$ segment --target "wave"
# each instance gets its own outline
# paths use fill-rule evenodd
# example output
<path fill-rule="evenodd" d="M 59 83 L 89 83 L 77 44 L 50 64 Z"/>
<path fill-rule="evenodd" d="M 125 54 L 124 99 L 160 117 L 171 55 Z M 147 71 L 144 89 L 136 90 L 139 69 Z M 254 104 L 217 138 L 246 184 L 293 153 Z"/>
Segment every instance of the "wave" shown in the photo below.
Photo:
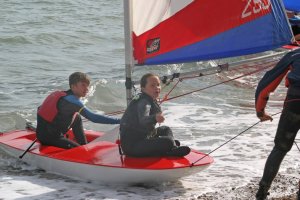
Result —
<path fill-rule="evenodd" d="M 2 36 L 0 39 L 0 44 L 12 45 L 21 44 L 32 44 L 32 43 L 29 39 L 24 36 L 16 36 L 8 37 Z"/>

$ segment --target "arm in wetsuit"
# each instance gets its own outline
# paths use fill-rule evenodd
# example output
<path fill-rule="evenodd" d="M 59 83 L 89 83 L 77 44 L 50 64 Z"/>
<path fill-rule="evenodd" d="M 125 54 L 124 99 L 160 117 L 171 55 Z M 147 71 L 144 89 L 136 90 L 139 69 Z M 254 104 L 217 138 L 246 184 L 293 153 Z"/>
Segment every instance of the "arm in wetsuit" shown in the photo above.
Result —
<path fill-rule="evenodd" d="M 83 116 L 89 120 L 95 123 L 110 124 L 118 124 L 120 123 L 120 119 L 103 115 L 97 114 L 91 111 L 83 105 L 83 104 L 78 98 L 73 95 L 68 95 L 64 97 L 63 98 L 63 99 L 70 103 L 75 105 L 75 107 L 73 108 L 77 109 L 73 112 L 78 112 Z"/>
<path fill-rule="evenodd" d="M 148 100 L 144 99 L 142 99 L 138 102 L 137 107 L 137 112 L 139 123 L 142 126 L 149 128 L 155 126 L 156 122 L 156 114 L 158 113 L 150 113 L 151 109 L 151 104 Z"/>
<path fill-rule="evenodd" d="M 255 95 L 255 104 L 257 115 L 262 121 L 269 120 L 273 119 L 271 117 L 265 114 L 265 109 L 269 96 L 269 94 L 275 90 L 289 70 L 290 70 L 290 66 L 295 60 L 300 59 L 300 49 L 292 52 L 287 53 L 277 64 L 273 69 L 268 71 L 266 73 L 258 84 Z"/>

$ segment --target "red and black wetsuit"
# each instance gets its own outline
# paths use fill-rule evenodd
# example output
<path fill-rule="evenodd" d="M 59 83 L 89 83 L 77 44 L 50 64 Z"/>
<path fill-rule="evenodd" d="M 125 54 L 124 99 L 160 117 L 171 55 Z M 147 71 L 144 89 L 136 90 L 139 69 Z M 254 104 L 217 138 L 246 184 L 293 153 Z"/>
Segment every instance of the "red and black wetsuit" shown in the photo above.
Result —
<path fill-rule="evenodd" d="M 288 86 L 288 90 L 284 106 L 279 122 L 274 142 L 276 143 L 266 162 L 263 176 L 260 182 L 260 186 L 267 188 L 269 188 L 279 169 L 281 163 L 286 154 L 292 147 L 295 138 L 297 133 L 300 128 L 300 49 L 294 51 L 287 53 L 278 63 L 273 69 L 267 72 L 259 83 L 256 91 L 255 100 L 256 110 L 258 116 L 263 112 L 267 103 L 270 92 L 274 91 L 286 74 L 288 73 L 286 80 L 286 85 Z"/>
<path fill-rule="evenodd" d="M 91 121 L 96 123 L 111 124 L 117 124 L 121 121 L 116 118 L 96 114 L 92 112 L 84 106 L 80 100 L 73 94 L 71 90 L 65 92 L 61 91 L 54 92 L 50 94 L 39 108 L 37 118 L 37 137 L 40 142 L 45 145 L 50 145 L 59 147 L 64 148 L 70 148 L 85 144 L 87 143 L 82 124 L 81 115 Z M 64 135 L 71 127 L 77 142 L 72 141 L 64 137 Z"/>

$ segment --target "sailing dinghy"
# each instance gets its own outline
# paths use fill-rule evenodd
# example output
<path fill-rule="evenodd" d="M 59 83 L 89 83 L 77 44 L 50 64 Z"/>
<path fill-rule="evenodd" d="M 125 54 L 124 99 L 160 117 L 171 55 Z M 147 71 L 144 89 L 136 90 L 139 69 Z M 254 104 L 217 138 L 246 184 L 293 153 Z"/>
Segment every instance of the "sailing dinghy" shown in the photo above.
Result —
<path fill-rule="evenodd" d="M 287 20 L 282 2 L 277 0 L 232 0 L 228 1 L 220 0 L 124 0 L 125 50 L 126 93 L 128 103 L 131 99 L 133 83 L 132 76 L 132 70 L 134 66 L 143 67 L 149 65 L 157 65 L 162 68 L 165 64 L 175 63 L 194 62 L 198 61 L 253 54 L 278 48 L 291 42 L 292 34 Z M 213 158 L 196 150 L 192 150 L 186 157 L 166 157 L 136 158 L 120 155 L 117 142 L 112 140 L 106 140 L 104 136 L 109 134 L 93 131 L 85 131 L 89 144 L 67 150 L 54 147 L 41 145 L 36 139 L 34 128 L 29 127 L 24 130 L 16 130 L 0 134 L 0 149 L 17 158 L 29 149 L 23 160 L 32 165 L 50 172 L 81 179 L 104 182 L 135 183 L 171 181 L 199 172 L 213 163 Z M 261 67 L 266 58 L 248 60 L 248 62 L 258 63 Z M 72 129 L 67 133 L 72 139 Z M 273 56 L 266 59 L 274 62 Z M 184 76 L 179 73 L 177 77 Z"/>
<path fill-rule="evenodd" d="M 104 133 L 93 131 L 85 131 L 89 143 L 69 150 L 51 146 L 43 146 L 37 141 L 30 149 L 30 151 L 21 159 L 27 163 L 50 172 L 84 180 L 106 183 L 134 183 L 157 182 L 171 181 L 200 171 L 206 168 L 213 162 L 212 158 L 204 154 L 194 150 L 188 155 L 184 157 L 167 157 L 137 158 L 129 157 L 120 155 L 117 142 L 105 141 L 93 141 L 104 135 Z M 18 157 L 32 144 L 36 137 L 34 130 L 29 127 L 25 130 L 14 131 L 5 133 L 0 136 L 0 145 L 3 150 L 12 156 Z M 201 157 L 204 157 L 192 167 L 191 164 Z M 69 138 L 74 138 L 72 131 L 68 131 Z"/>

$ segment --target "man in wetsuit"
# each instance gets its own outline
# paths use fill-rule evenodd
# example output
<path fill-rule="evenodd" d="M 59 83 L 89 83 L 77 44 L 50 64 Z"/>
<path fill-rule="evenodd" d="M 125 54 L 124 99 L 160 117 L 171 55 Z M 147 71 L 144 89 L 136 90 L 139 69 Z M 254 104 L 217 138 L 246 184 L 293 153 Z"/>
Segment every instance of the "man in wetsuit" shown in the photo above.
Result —
<path fill-rule="evenodd" d="M 190 148 L 186 146 L 180 146 L 180 142 L 178 140 L 174 140 L 172 132 L 168 126 L 162 126 L 155 128 L 155 124 L 164 122 L 164 117 L 160 107 L 156 100 L 160 93 L 160 81 L 158 77 L 150 73 L 143 76 L 140 82 L 142 93 L 133 98 L 126 110 L 121 120 L 120 127 L 120 136 L 121 146 L 124 153 L 129 156 L 138 157 L 165 156 L 185 156 L 190 152 Z"/>
<path fill-rule="evenodd" d="M 255 97 L 255 103 L 257 116 L 261 121 L 272 120 L 271 116 L 264 111 L 267 103 L 270 92 L 274 91 L 280 83 L 284 76 L 288 73 L 286 80 L 286 85 L 288 88 L 286 99 L 279 122 L 274 142 L 275 146 L 268 157 L 265 166 L 263 176 L 259 184 L 259 188 L 255 198 L 258 200 L 266 199 L 270 186 L 278 171 L 281 163 L 286 154 L 292 147 L 297 133 L 300 128 L 300 48 L 286 54 L 278 63 L 274 68 L 266 73 L 257 86 Z"/>
<path fill-rule="evenodd" d="M 44 145 L 49 145 L 67 149 L 75 147 L 86 144 L 87 142 L 84 132 L 82 122 L 81 115 L 91 121 L 96 123 L 111 124 L 117 124 L 121 121 L 119 119 L 101 115 L 93 113 L 87 108 L 83 104 L 80 100 L 81 97 L 85 97 L 87 93 L 90 82 L 89 78 L 86 74 L 79 72 L 75 72 L 69 76 L 69 81 L 70 89 L 67 91 L 57 91 L 50 94 L 44 101 L 42 105 L 38 108 L 37 119 L 37 128 L 36 132 L 38 140 Z M 72 128 L 76 141 L 76 142 L 69 139 L 64 136 L 65 133 Z"/>

